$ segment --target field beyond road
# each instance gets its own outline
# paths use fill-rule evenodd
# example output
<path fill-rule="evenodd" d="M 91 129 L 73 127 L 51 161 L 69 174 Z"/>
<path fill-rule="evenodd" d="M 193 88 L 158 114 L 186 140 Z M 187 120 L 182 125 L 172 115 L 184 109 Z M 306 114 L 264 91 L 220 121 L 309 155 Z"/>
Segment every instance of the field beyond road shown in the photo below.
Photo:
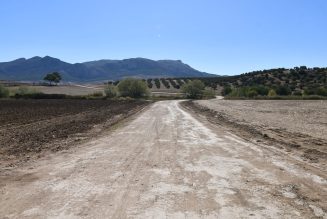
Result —
<path fill-rule="evenodd" d="M 206 118 L 196 115 L 181 106 L 179 101 L 160 101 L 150 106 L 132 120 L 112 131 L 83 143 L 73 149 L 52 154 L 19 168 L 0 174 L 0 216 L 4 218 L 302 218 L 326 218 L 327 204 L 327 175 L 325 171 L 307 163 L 262 142 L 253 142 L 237 136 L 224 127 L 210 123 Z"/>

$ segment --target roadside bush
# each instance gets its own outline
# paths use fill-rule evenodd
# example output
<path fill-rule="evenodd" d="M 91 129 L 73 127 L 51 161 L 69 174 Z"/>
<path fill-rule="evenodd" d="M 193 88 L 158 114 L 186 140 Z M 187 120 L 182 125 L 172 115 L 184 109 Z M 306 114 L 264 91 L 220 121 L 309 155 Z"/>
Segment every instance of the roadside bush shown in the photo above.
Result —
<path fill-rule="evenodd" d="M 286 96 L 291 94 L 291 91 L 289 87 L 285 86 L 278 86 L 276 90 L 276 92 L 277 94 L 282 96 Z"/>
<path fill-rule="evenodd" d="M 225 96 L 229 95 L 232 91 L 232 90 L 231 86 L 227 85 L 226 84 L 223 88 L 222 93 L 223 96 Z"/>
<path fill-rule="evenodd" d="M 121 81 L 118 85 L 118 90 L 121 96 L 125 97 L 129 97 L 136 98 L 145 97 L 149 95 L 149 91 L 146 82 L 143 81 L 138 79 L 129 78 Z"/>
<path fill-rule="evenodd" d="M 4 98 L 9 96 L 9 90 L 5 87 L 2 85 L 0 85 L 0 98 Z"/>
<path fill-rule="evenodd" d="M 299 90 L 297 90 L 293 92 L 292 95 L 297 96 L 302 96 L 302 92 Z"/>
<path fill-rule="evenodd" d="M 199 80 L 192 80 L 194 81 L 189 81 L 185 84 L 182 87 L 182 89 L 185 94 L 187 98 L 194 99 L 201 99 L 203 96 L 204 91 L 205 87 L 205 86 L 203 82 Z"/>
<path fill-rule="evenodd" d="M 113 98 L 117 96 L 118 96 L 118 94 L 117 87 L 111 84 L 107 86 L 106 86 L 104 91 L 107 98 Z"/>
<path fill-rule="evenodd" d="M 327 96 L 327 88 L 318 88 L 316 94 L 322 96 Z"/>
<path fill-rule="evenodd" d="M 249 88 L 247 87 L 241 87 L 239 88 L 233 88 L 229 95 L 227 96 L 236 97 L 248 97 L 248 92 Z"/>
<path fill-rule="evenodd" d="M 277 96 L 277 94 L 275 90 L 274 89 L 270 89 L 272 90 L 269 90 L 268 95 L 269 97 L 273 97 Z"/>
<path fill-rule="evenodd" d="M 208 99 L 215 98 L 216 96 L 215 90 L 214 89 L 210 87 L 211 88 L 206 88 L 203 92 L 203 98 Z"/>
<path fill-rule="evenodd" d="M 268 95 L 269 89 L 268 87 L 261 85 L 257 86 L 254 86 L 253 88 L 257 93 L 257 95 L 261 95 L 264 96 Z"/>
<path fill-rule="evenodd" d="M 251 89 L 247 92 L 247 96 L 251 98 L 258 96 L 258 92 L 256 90 L 252 89 Z"/>

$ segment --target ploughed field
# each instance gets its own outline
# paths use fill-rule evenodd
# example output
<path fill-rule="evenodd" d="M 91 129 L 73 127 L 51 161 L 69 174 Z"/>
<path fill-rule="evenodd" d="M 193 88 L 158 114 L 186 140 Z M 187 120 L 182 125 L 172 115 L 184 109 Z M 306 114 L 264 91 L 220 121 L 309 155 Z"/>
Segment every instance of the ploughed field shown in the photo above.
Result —
<path fill-rule="evenodd" d="M 204 100 L 196 101 L 192 103 L 187 103 L 200 112 L 205 113 L 208 119 L 217 123 L 220 123 L 232 129 L 237 129 L 239 134 L 248 135 L 245 137 L 249 138 L 272 142 L 276 145 L 280 146 L 288 152 L 293 152 L 309 162 L 318 163 L 325 167 L 327 162 L 327 101 L 323 100 L 307 100 L 303 101 L 293 100 L 216 100 Z"/>
<path fill-rule="evenodd" d="M 101 100 L 65 100 L 0 100 L 0 166 L 12 166 L 17 157 L 20 160 L 30 159 L 36 156 L 40 156 L 41 152 L 46 151 L 56 151 L 68 148 L 73 143 L 93 136 L 102 130 L 113 125 L 122 119 L 143 108 L 149 102 L 143 101 L 123 101 Z"/>

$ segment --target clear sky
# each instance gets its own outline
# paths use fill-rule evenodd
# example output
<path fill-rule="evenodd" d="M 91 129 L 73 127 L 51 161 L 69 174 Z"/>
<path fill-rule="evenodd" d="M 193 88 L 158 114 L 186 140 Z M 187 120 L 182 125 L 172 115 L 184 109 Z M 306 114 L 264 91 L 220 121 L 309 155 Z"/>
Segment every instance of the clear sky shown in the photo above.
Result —
<path fill-rule="evenodd" d="M 170 59 L 181 60 L 199 70 L 211 73 L 232 75 L 257 70 L 279 67 L 292 67 L 301 65 L 327 67 L 327 0 L 115 0 L 0 0 L 0 62 L 7 61 L 22 57 L 29 58 L 37 55 L 42 56 L 49 55 L 71 63 L 102 59 L 120 59 L 136 57 L 141 57 L 153 59 Z"/>

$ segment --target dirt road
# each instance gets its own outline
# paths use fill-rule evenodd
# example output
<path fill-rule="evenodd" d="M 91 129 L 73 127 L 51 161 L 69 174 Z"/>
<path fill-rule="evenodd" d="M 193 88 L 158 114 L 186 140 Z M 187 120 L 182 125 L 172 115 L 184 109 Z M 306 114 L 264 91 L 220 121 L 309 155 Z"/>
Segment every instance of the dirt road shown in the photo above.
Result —
<path fill-rule="evenodd" d="M 189 113 L 180 107 L 178 101 L 164 101 L 156 103 L 129 122 L 104 136 L 73 149 L 52 155 L 17 170 L 2 175 L 0 179 L 0 218 L 313 218 L 317 217 L 326 218 L 327 200 L 327 186 L 326 173 L 309 166 L 304 167 L 302 163 L 273 147 L 251 143 L 240 138 L 220 127 L 210 124 L 203 119 Z"/>

